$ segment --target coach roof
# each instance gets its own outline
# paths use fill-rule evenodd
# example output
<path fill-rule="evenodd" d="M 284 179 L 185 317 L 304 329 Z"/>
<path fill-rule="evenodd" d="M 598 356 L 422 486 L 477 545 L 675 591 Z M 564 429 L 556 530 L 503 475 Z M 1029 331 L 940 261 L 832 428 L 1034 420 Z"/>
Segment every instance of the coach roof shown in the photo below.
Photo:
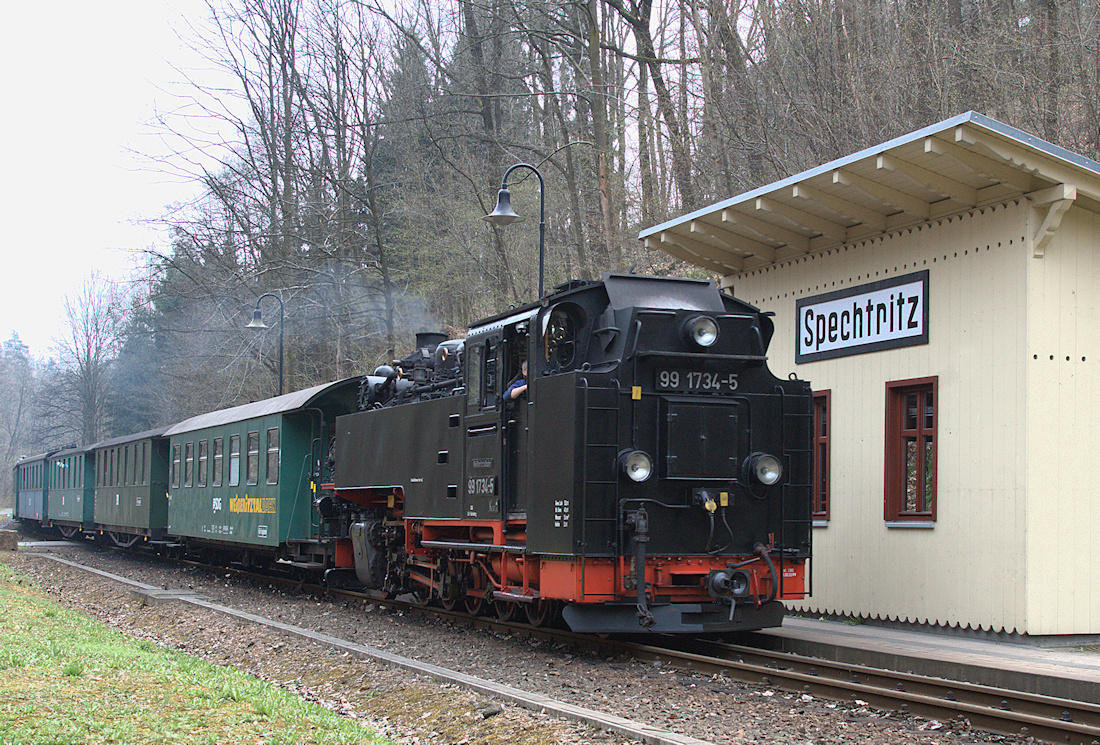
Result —
<path fill-rule="evenodd" d="M 163 434 L 169 436 L 252 419 L 274 414 L 288 413 L 315 406 L 328 395 L 349 386 L 353 386 L 357 389 L 361 378 L 357 376 L 339 381 L 311 387 L 272 398 L 217 411 L 198 415 L 167 428 Z"/>
<path fill-rule="evenodd" d="M 157 428 L 138 433 L 125 435 L 94 443 L 90 448 L 97 449 L 125 444 L 132 442 L 164 436 L 165 432 L 169 427 L 163 426 Z"/>

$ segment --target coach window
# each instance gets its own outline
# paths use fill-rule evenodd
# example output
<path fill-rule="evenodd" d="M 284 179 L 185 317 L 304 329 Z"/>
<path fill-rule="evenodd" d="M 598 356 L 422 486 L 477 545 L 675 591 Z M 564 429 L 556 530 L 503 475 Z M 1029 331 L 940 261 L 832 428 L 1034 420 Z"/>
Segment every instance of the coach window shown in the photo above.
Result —
<path fill-rule="evenodd" d="M 893 527 L 930 527 L 936 518 L 936 439 L 938 411 L 938 378 L 932 377 L 887 383 L 886 419 L 885 520 Z"/>
<path fill-rule="evenodd" d="M 240 481 L 240 435 L 231 435 L 229 449 L 229 486 L 235 487 L 239 485 Z"/>
<path fill-rule="evenodd" d="M 184 487 L 189 488 L 193 486 L 194 480 L 194 442 L 186 442 L 184 452 Z"/>
<path fill-rule="evenodd" d="M 198 446 L 198 460 L 197 487 L 205 487 L 207 482 L 208 460 L 208 441 L 204 439 L 199 441 Z"/>
<path fill-rule="evenodd" d="M 277 484 L 279 480 L 280 452 L 280 437 L 278 428 L 271 428 L 267 430 L 267 447 L 266 480 L 266 484 Z"/>
<path fill-rule="evenodd" d="M 211 475 L 211 482 L 213 487 L 220 487 L 222 483 L 223 451 L 223 438 L 219 437 L 213 439 L 213 471 Z"/>
<path fill-rule="evenodd" d="M 814 430 L 813 517 L 815 524 L 824 524 L 829 520 L 830 506 L 830 480 L 831 476 L 830 453 L 830 390 L 814 392 L 814 417 L 813 424 Z"/>
<path fill-rule="evenodd" d="M 258 483 L 259 439 L 258 431 L 248 432 L 247 439 L 247 460 L 246 485 L 255 485 Z"/>
<path fill-rule="evenodd" d="M 180 482 L 180 469 L 181 461 L 180 459 L 181 447 L 179 443 L 172 445 L 171 484 L 172 488 L 179 488 Z"/>
<path fill-rule="evenodd" d="M 140 448 L 140 464 L 139 483 L 142 485 L 147 485 L 147 456 L 148 454 L 146 442 L 142 442 Z"/>

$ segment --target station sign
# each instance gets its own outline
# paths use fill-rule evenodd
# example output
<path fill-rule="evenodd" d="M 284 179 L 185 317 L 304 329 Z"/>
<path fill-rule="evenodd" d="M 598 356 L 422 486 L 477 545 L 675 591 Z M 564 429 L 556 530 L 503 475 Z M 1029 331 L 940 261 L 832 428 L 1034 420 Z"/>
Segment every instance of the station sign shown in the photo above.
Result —
<path fill-rule="evenodd" d="M 928 343 L 928 270 L 922 271 L 798 300 L 796 304 L 797 331 L 796 338 L 796 363 L 801 363 Z"/>

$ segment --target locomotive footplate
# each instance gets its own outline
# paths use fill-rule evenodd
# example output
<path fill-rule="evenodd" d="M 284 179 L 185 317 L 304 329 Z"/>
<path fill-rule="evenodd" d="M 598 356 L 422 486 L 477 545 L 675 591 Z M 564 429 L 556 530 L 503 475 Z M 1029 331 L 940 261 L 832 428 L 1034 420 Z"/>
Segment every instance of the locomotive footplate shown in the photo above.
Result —
<path fill-rule="evenodd" d="M 705 603 L 649 604 L 649 608 L 654 624 L 647 628 L 639 623 L 637 603 L 622 604 L 610 603 L 592 606 L 570 605 L 563 609 L 562 616 L 572 631 L 580 633 L 611 633 L 628 634 L 651 633 L 687 633 L 712 634 L 755 630 L 781 625 L 786 609 L 781 602 L 772 602 L 761 606 L 739 605 L 731 621 L 729 604 Z"/>

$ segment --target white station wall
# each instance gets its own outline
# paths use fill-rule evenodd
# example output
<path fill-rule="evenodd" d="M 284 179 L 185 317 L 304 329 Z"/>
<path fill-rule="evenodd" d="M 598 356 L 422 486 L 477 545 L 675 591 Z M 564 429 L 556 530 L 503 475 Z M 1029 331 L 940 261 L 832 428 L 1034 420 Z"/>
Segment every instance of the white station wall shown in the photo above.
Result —
<path fill-rule="evenodd" d="M 1028 633 L 1028 617 L 1044 599 L 1028 603 L 1027 590 L 1040 591 L 1045 585 L 1022 582 L 1032 552 L 1027 545 L 1027 484 L 1046 475 L 1027 468 L 1027 378 L 1031 346 L 1027 323 L 1030 204 L 1025 202 L 993 207 L 727 279 L 734 296 L 776 313 L 776 333 L 769 351 L 769 366 L 779 377 L 794 371 L 818 390 L 831 389 L 831 514 L 827 526 L 814 528 L 813 597 L 800 606 L 804 611 Z M 796 300 L 928 269 L 929 343 L 802 364 L 794 364 Z M 886 382 L 938 375 L 937 519 L 933 528 L 887 527 L 883 514 Z M 1063 565 L 1072 556 L 1054 544 L 1051 557 Z"/>
<path fill-rule="evenodd" d="M 1035 634 L 1100 634 L 1100 493 L 1096 476 L 1100 461 L 1100 220 L 1096 214 L 1072 207 L 1042 257 L 1030 259 L 1026 300 L 1029 311 L 1026 364 L 1029 380 L 1026 477 L 1028 525 L 1026 543 L 1028 632 Z M 1033 227 L 1040 224 L 1045 211 L 1033 213 Z"/>

